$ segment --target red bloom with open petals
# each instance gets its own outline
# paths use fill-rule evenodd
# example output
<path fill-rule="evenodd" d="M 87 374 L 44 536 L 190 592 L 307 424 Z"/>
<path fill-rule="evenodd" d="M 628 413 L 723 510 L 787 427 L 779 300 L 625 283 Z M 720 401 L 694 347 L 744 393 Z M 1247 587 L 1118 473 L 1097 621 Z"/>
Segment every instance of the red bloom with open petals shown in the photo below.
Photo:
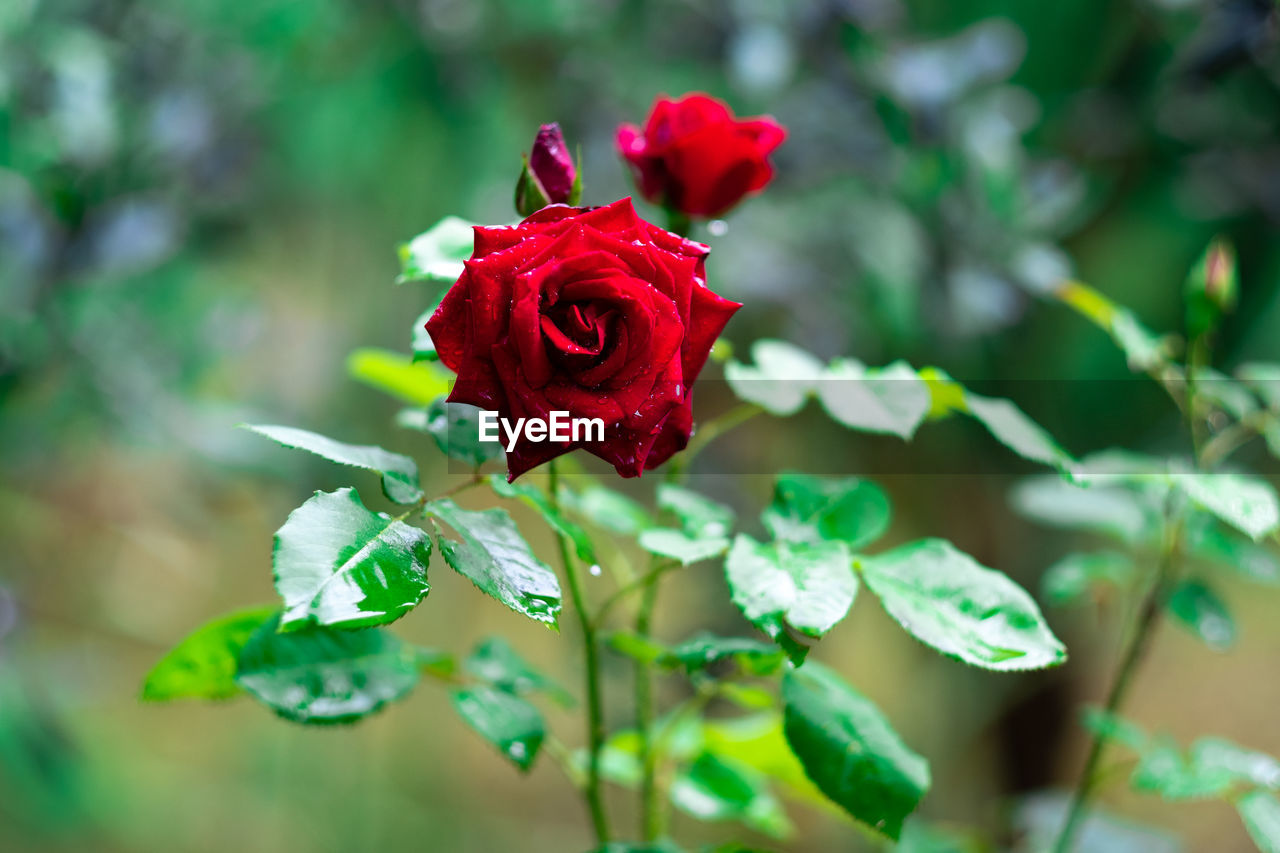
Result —
<path fill-rule="evenodd" d="M 692 431 L 691 388 L 722 328 L 740 305 L 712 293 L 705 285 L 704 260 L 710 249 L 643 221 L 627 198 L 603 207 L 585 209 L 552 204 L 513 226 L 476 228 L 474 251 L 463 272 L 426 325 L 443 363 L 459 375 L 448 400 L 497 411 L 503 419 L 549 418 L 551 411 L 564 411 L 574 418 L 600 418 L 606 424 L 603 442 L 532 442 L 522 435 L 507 459 L 510 479 L 579 446 L 607 461 L 624 477 L 638 476 L 685 447 Z"/>
<path fill-rule="evenodd" d="M 710 217 L 721 215 L 751 193 L 761 190 L 774 176 L 768 157 L 786 138 L 786 130 L 769 116 L 737 120 L 725 103 L 700 93 L 691 93 L 676 101 L 661 95 L 654 103 L 643 130 L 627 123 L 619 127 L 616 138 L 618 150 L 631 167 L 641 192 L 650 202 L 664 204 L 689 216 Z"/>

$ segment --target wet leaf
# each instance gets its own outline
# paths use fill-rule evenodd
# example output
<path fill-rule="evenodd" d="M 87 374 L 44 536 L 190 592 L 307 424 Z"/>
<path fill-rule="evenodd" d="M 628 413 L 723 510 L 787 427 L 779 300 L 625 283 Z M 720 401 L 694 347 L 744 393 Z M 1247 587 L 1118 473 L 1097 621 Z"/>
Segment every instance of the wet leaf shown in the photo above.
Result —
<path fill-rule="evenodd" d="M 753 345 L 751 351 L 755 364 L 749 366 L 733 360 L 725 364 L 725 377 L 730 387 L 739 398 L 756 404 L 773 414 L 783 416 L 794 414 L 802 408 L 823 374 L 823 364 L 810 354 L 787 342 L 776 340 L 758 340 Z"/>
<path fill-rule="evenodd" d="M 675 560 L 684 565 L 689 565 L 723 555 L 729 548 L 730 540 L 725 536 L 712 536 L 704 538 L 697 538 L 683 531 L 666 528 L 651 528 L 641 532 L 638 541 L 641 547 L 653 554 Z"/>
<path fill-rule="evenodd" d="M 825 540 L 842 541 L 854 550 L 866 546 L 886 531 L 890 518 L 890 506 L 888 498 L 880 487 L 871 481 L 859 478 L 825 478 L 793 473 L 782 473 L 775 480 L 773 502 L 762 514 L 763 523 L 775 538 L 795 542 L 817 543 Z"/>
<path fill-rule="evenodd" d="M 594 564 L 598 562 L 591 539 L 582 527 L 568 518 L 560 509 L 553 505 L 548 496 L 542 489 L 530 483 L 508 483 L 502 474 L 493 474 L 488 481 L 495 493 L 504 498 L 518 499 L 539 513 L 547 524 L 558 533 L 566 537 L 573 545 L 577 558 L 589 564 Z"/>
<path fill-rule="evenodd" d="M 236 681 L 241 687 L 284 718 L 303 723 L 338 723 L 355 721 L 406 695 L 418 681 L 419 672 L 416 652 L 382 629 L 342 630 L 314 627 L 287 633 L 278 632 L 278 620 L 273 618 L 258 628 L 239 653 Z"/>
<path fill-rule="evenodd" d="M 235 681 L 237 659 L 240 651 L 253 633 L 277 612 L 277 608 L 273 606 L 239 610 L 211 621 L 185 638 L 162 658 L 149 673 L 143 686 L 142 697 L 143 701 L 162 701 L 182 698 L 227 699 L 242 692 Z"/>
<path fill-rule="evenodd" d="M 557 616 L 561 608 L 561 592 L 556 575 L 548 566 L 536 558 L 505 510 L 495 508 L 477 512 L 462 509 L 449 499 L 440 499 L 426 505 L 425 512 L 450 526 L 462 536 L 462 542 L 454 542 L 441 535 L 439 541 L 441 553 L 450 566 L 473 582 L 480 590 L 517 612 L 558 629 Z"/>
<path fill-rule="evenodd" d="M 1058 606 L 1083 602 L 1095 596 L 1103 589 L 1122 589 L 1128 586 L 1134 575 L 1133 561 L 1124 554 L 1112 551 L 1069 554 L 1045 571 L 1041 581 L 1042 596 L 1047 603 Z"/>
<path fill-rule="evenodd" d="M 397 279 L 397 283 L 426 280 L 453 283 L 464 271 L 463 261 L 470 258 L 474 243 L 474 224 L 455 216 L 447 216 L 431 228 L 400 247 L 401 273 Z"/>
<path fill-rule="evenodd" d="M 1175 588 L 1167 603 L 1167 608 L 1177 622 L 1202 640 L 1212 650 L 1222 652 L 1234 645 L 1237 633 L 1235 624 L 1225 604 L 1211 588 L 1198 581 L 1184 581 Z"/>
<path fill-rule="evenodd" d="M 781 645 L 795 662 L 803 661 L 807 649 L 789 637 L 788 626 L 809 637 L 820 638 L 846 615 L 856 597 L 858 582 L 852 568 L 852 557 L 848 547 L 838 541 L 813 544 L 778 542 L 762 544 L 745 535 L 738 535 L 724 564 L 732 599 L 748 620 Z"/>
<path fill-rule="evenodd" d="M 1240 797 L 1236 803 L 1237 810 L 1251 838 L 1262 853 L 1280 853 L 1280 800 L 1268 793 L 1260 791 L 1254 791 Z"/>
<path fill-rule="evenodd" d="M 905 819 L 917 806 L 931 785 L 928 762 L 905 745 L 878 707 L 826 669 L 810 663 L 804 669 L 790 671 L 783 677 L 784 729 L 787 742 L 810 778 L 825 795 L 859 821 L 891 839 L 898 839 Z"/>
<path fill-rule="evenodd" d="M 1273 487 L 1264 481 L 1235 474 L 1218 473 L 1175 474 L 1175 482 L 1193 501 L 1225 522 L 1249 536 L 1256 541 L 1276 530 L 1280 523 L 1280 502 Z"/>
<path fill-rule="evenodd" d="M 730 507 L 707 498 L 687 488 L 664 483 L 658 486 L 656 500 L 659 509 L 672 513 L 678 520 L 682 530 L 693 538 L 726 537 L 733 531 L 734 513 Z"/>
<path fill-rule="evenodd" d="M 371 445 L 356 445 L 340 442 L 310 431 L 284 426 L 244 424 L 244 428 L 269 438 L 286 447 L 305 450 L 334 462 L 375 472 L 381 474 L 383 491 L 387 498 L 396 503 L 410 504 L 422 497 L 417 466 L 412 458 Z"/>
<path fill-rule="evenodd" d="M 496 747 L 522 771 L 527 771 L 535 760 L 545 736 L 545 724 L 538 709 L 520 697 L 503 690 L 487 687 L 475 687 L 455 691 L 450 695 L 455 709 L 465 722 Z"/>
<path fill-rule="evenodd" d="M 1035 669 L 1062 664 L 1066 659 L 1066 648 L 1050 631 L 1032 597 L 1004 574 L 984 567 L 943 539 L 927 539 L 905 545 L 881 555 L 864 560 L 861 567 L 864 580 L 894 619 L 916 638 L 950 657 L 987 669 L 1005 671 Z"/>
<path fill-rule="evenodd" d="M 929 412 L 931 401 L 929 389 L 913 368 L 904 361 L 896 361 L 882 368 L 869 368 L 854 359 L 839 359 L 826 368 L 817 384 L 819 399 L 830 416 L 839 423 L 859 431 L 896 435 L 908 441 Z"/>
<path fill-rule="evenodd" d="M 467 672 L 497 688 L 519 695 L 531 692 L 545 692 L 562 705 L 569 706 L 573 704 L 573 698 L 563 687 L 525 661 L 505 639 L 494 636 L 482 641 L 467 659 L 464 665 Z"/>
<path fill-rule="evenodd" d="M 429 537 L 420 529 L 367 509 L 354 489 L 343 488 L 331 493 L 319 492 L 291 514 L 275 536 L 273 559 L 276 587 L 286 606 L 281 619 L 282 630 L 295 630 L 311 623 L 346 629 L 393 622 L 417 605 L 428 594 L 427 569 L 431 548 Z"/>

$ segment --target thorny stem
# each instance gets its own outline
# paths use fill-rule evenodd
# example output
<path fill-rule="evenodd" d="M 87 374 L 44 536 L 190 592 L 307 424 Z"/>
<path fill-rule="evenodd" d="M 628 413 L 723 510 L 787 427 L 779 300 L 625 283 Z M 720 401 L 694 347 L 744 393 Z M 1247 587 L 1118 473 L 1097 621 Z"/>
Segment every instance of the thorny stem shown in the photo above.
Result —
<path fill-rule="evenodd" d="M 587 710 L 588 765 L 586 782 L 583 791 L 597 840 L 603 846 L 610 841 L 609 825 L 604 803 L 600 769 L 600 761 L 605 739 L 599 648 L 594 625 L 588 610 L 577 565 L 572 556 L 569 542 L 565 534 L 555 531 L 574 609 L 583 635 Z M 548 464 L 550 501 L 559 510 L 558 487 L 558 475 L 554 459 Z"/>

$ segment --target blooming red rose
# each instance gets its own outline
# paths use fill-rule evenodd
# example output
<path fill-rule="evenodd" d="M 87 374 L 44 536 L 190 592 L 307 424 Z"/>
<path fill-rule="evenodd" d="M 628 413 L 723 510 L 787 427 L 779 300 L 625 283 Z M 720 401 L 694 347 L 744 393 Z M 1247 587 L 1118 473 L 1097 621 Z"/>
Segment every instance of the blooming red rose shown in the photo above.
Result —
<path fill-rule="evenodd" d="M 620 475 L 630 478 L 660 464 L 687 444 L 692 428 L 691 387 L 723 327 L 740 305 L 712 293 L 705 285 L 704 260 L 710 249 L 643 221 L 627 198 L 603 207 L 585 209 L 552 204 L 514 226 L 476 227 L 473 256 L 426 325 L 442 362 L 459 374 L 448 400 L 497 411 L 504 420 L 534 417 L 548 420 L 552 411 L 564 411 L 574 418 L 601 418 L 605 424 L 604 441 L 581 442 L 529 441 L 523 434 L 507 457 L 509 479 L 579 446 L 614 465 Z"/>
<path fill-rule="evenodd" d="M 620 153 L 631 167 L 643 197 L 691 216 L 714 217 L 735 206 L 746 194 L 760 190 L 773 178 L 773 168 L 767 156 L 785 140 L 786 130 L 769 116 L 737 120 L 726 104 L 701 93 L 691 93 L 676 101 L 663 96 L 657 97 L 643 129 L 625 123 L 618 128 L 616 140 Z"/>

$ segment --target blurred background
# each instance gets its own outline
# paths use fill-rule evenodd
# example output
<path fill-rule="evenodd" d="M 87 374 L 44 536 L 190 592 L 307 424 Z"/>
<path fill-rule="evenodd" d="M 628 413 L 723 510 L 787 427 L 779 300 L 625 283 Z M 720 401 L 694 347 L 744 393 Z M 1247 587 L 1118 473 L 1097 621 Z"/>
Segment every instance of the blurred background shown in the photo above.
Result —
<path fill-rule="evenodd" d="M 655 94 L 707 90 L 746 114 L 771 113 L 791 130 L 771 189 L 733 213 L 713 244 L 711 287 L 747 305 L 726 333 L 740 349 L 764 334 L 800 342 L 820 355 L 938 365 L 984 392 L 1012 397 L 1077 455 L 1111 446 L 1185 451 L 1174 409 L 1129 371 L 1108 339 L 1061 307 L 1036 300 L 1034 288 L 1071 273 L 1135 310 L 1155 330 L 1179 329 L 1183 278 L 1212 235 L 1228 234 L 1239 250 L 1243 295 L 1222 336 L 1216 366 L 1280 357 L 1280 57 L 1271 0 L 1078 0 L 1069 4 L 954 0 L 261 0 L 252 1 L 2 0 L 0 25 L 0 849 L 19 851 L 578 851 L 588 846 L 583 811 L 548 760 L 522 778 L 453 715 L 444 692 L 424 683 L 408 701 L 355 728 L 312 730 L 283 724 L 255 704 L 142 706 L 140 680 L 163 652 L 199 623 L 235 607 L 271 601 L 271 533 L 311 491 L 348 483 L 345 473 L 232 428 L 239 421 L 286 423 L 419 455 L 429 479 L 444 472 L 424 435 L 393 431 L 394 402 L 346 377 L 346 354 L 361 345 L 407 350 L 409 325 L 429 302 L 423 290 L 394 286 L 397 245 L 451 212 L 480 222 L 508 222 L 519 159 L 540 123 L 557 119 L 583 155 L 586 201 L 601 204 L 631 192 L 611 144 L 618 122 L 641 120 Z M 1067 667 L 1026 677 L 989 674 L 932 655 L 865 600 L 815 653 L 875 699 L 935 771 L 923 815 L 1011 843 L 1010 815 L 1028 795 L 1072 784 L 1084 757 L 1078 705 L 1099 702 L 1117 650 L 1119 609 L 1048 612 L 1072 653 Z M 846 432 L 813 412 L 789 421 L 756 420 L 699 458 L 692 485 L 735 505 L 751 530 L 774 469 L 877 472 L 896 503 L 893 539 L 940 534 L 1034 590 L 1040 573 L 1073 543 L 1014 516 L 1007 491 L 1026 470 L 978 429 L 955 422 L 927 428 L 913 445 Z M 1210 732 L 1280 755 L 1277 596 L 1230 585 L 1222 591 L 1243 629 L 1237 648 L 1222 656 L 1167 626 L 1137 683 L 1130 715 L 1183 741 Z M 577 685 L 575 633 L 557 637 L 485 599 L 456 575 L 434 569 L 430 598 L 397 628 L 411 639 L 463 653 L 483 634 L 500 632 L 566 684 Z M 1124 793 L 1107 794 L 1110 811 L 1176 832 L 1187 850 L 1253 850 L 1228 805 L 1173 807 Z M 657 631 L 675 640 L 699 628 L 748 632 L 710 566 L 685 571 L 666 588 Z M 761 846 L 797 852 L 873 849 L 848 822 L 797 805 L 798 837 Z M 622 659 L 609 660 L 620 697 L 629 678 Z M 580 733 L 555 716 L 561 736 L 576 745 Z M 712 826 L 691 838 L 743 837 Z"/>

